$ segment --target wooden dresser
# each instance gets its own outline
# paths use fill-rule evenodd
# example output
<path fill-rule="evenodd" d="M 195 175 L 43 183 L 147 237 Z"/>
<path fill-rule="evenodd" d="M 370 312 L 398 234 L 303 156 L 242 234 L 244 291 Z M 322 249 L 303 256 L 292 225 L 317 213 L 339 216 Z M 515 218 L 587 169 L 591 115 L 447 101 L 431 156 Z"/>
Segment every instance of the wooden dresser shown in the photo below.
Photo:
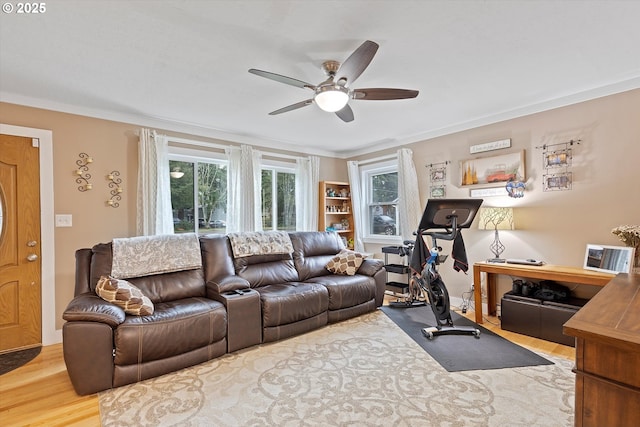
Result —
<path fill-rule="evenodd" d="M 564 334 L 576 337 L 576 363 L 575 426 L 614 426 L 618 427 L 633 426 L 640 426 L 640 275 L 619 274 L 614 278 L 568 321 L 563 325 Z"/>

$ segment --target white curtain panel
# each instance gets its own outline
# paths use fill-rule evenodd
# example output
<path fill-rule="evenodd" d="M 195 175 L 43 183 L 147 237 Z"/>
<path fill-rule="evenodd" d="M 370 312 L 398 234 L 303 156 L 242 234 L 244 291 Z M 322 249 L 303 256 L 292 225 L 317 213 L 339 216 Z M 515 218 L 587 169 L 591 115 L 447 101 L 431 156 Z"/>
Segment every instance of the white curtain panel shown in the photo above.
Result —
<path fill-rule="evenodd" d="M 164 135 L 157 135 L 155 131 L 144 128 L 140 130 L 138 150 L 138 192 L 136 221 L 137 235 L 174 234 L 169 176 L 168 141 Z"/>
<path fill-rule="evenodd" d="M 422 216 L 423 208 L 420 198 L 419 192 L 417 175 L 412 156 L 412 150 L 407 148 L 403 148 L 398 150 L 397 154 L 398 164 L 399 217 L 400 229 L 403 240 L 415 240 L 414 231 L 416 231 Z"/>
<path fill-rule="evenodd" d="M 360 252 L 364 252 L 364 244 L 361 230 L 365 223 L 363 215 L 364 215 L 364 208 L 362 204 L 361 182 L 359 164 L 357 161 L 348 161 L 347 164 L 349 181 L 350 185 L 355 234 L 354 235 L 354 250 Z"/>
<path fill-rule="evenodd" d="M 248 146 L 242 146 L 248 148 L 250 155 L 251 162 L 249 171 L 246 171 L 247 175 L 250 175 L 253 182 L 253 227 L 250 231 L 263 231 L 262 222 L 262 152 L 255 150 Z"/>
<path fill-rule="evenodd" d="M 243 145 L 239 147 L 230 147 L 225 149 L 228 161 L 228 181 L 227 222 L 227 232 L 262 231 L 261 210 L 261 154 L 249 146 Z"/>
<path fill-rule="evenodd" d="M 296 216 L 296 231 L 316 231 L 318 226 L 319 176 L 319 157 L 315 156 L 308 156 L 310 157 L 296 159 L 296 180 L 295 184 Z"/>

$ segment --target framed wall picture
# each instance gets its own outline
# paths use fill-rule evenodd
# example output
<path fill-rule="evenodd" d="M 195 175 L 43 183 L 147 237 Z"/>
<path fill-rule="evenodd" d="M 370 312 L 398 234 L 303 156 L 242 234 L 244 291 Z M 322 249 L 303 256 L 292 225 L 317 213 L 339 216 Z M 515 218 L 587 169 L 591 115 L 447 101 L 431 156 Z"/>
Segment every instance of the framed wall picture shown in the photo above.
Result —
<path fill-rule="evenodd" d="M 445 188 L 444 186 L 431 186 L 430 189 L 430 198 L 444 198 L 446 193 Z"/>
<path fill-rule="evenodd" d="M 633 267 L 635 247 L 627 247 L 591 244 L 587 244 L 586 249 L 583 268 L 603 272 L 615 274 L 620 273 L 630 273 Z"/>
<path fill-rule="evenodd" d="M 445 162 L 434 163 L 426 165 L 429 169 L 430 186 L 429 195 L 430 198 L 442 198 L 446 197 L 446 176 L 447 166 L 451 161 L 443 161 Z"/>
<path fill-rule="evenodd" d="M 571 149 L 563 149 L 561 150 L 553 151 L 544 153 L 544 158 L 543 156 L 544 164 L 544 168 L 561 167 L 567 167 L 571 165 Z"/>
<path fill-rule="evenodd" d="M 543 191 L 551 191 L 570 190 L 572 186 L 572 172 L 562 172 L 564 173 L 548 174 L 543 175 Z"/>
<path fill-rule="evenodd" d="M 470 159 L 462 161 L 460 165 L 460 182 L 462 187 L 481 185 L 505 183 L 511 180 L 525 180 L 525 152 L 522 150 L 517 152 L 495 156 Z"/>
<path fill-rule="evenodd" d="M 446 169 L 444 168 L 435 168 L 431 170 L 431 175 L 430 177 L 431 181 L 443 181 L 446 177 Z"/>

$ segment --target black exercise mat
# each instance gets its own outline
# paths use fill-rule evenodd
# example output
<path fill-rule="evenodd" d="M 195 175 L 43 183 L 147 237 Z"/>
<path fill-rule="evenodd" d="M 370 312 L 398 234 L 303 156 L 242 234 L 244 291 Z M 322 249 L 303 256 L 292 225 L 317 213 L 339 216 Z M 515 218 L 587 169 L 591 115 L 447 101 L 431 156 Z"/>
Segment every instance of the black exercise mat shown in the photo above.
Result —
<path fill-rule="evenodd" d="M 430 306 L 426 306 L 398 308 L 400 307 L 382 306 L 381 310 L 449 372 L 495 369 L 554 364 L 552 362 L 531 351 L 511 342 L 462 316 L 452 311 L 452 318 L 455 326 L 469 326 L 476 327 L 481 330 L 480 339 L 470 335 L 441 335 L 429 340 L 421 333 L 423 327 L 436 325 L 435 318 Z"/>

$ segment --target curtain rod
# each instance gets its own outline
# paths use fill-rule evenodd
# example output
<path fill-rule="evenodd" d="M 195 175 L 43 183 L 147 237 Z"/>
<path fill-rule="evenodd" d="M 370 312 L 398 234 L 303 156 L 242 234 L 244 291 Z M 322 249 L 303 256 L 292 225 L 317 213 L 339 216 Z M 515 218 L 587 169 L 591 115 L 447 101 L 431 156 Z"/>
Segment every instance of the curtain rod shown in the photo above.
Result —
<path fill-rule="evenodd" d="M 307 158 L 308 157 L 300 156 L 296 156 L 284 154 L 277 153 L 267 152 L 260 150 L 256 150 L 258 151 L 262 154 L 266 156 L 271 157 L 281 158 L 294 160 L 303 159 Z"/>
<path fill-rule="evenodd" d="M 193 140 L 179 137 L 175 137 L 162 134 L 157 134 L 160 136 L 166 137 L 169 141 L 187 145 L 198 146 L 208 148 L 214 148 L 224 150 L 228 148 L 235 147 L 241 147 L 234 145 L 227 145 L 203 141 Z M 262 150 L 255 150 L 262 154 L 269 157 L 281 158 L 293 160 L 304 159 L 308 157 L 302 156 L 296 156 L 278 153 L 270 152 Z M 139 130 L 134 133 L 139 136 Z M 155 130 L 152 131 L 155 133 Z"/>
<path fill-rule="evenodd" d="M 226 145 L 220 144 L 201 141 L 193 140 L 182 138 L 172 137 L 164 135 L 166 137 L 171 141 L 184 144 L 204 147 L 221 149 L 225 149 L 233 147 L 241 147 L 234 145 Z M 251 146 L 256 151 L 257 151 L 263 155 L 270 157 L 281 158 L 295 160 L 300 159 L 304 159 L 305 157 L 289 155 L 285 154 L 270 152 L 262 150 L 257 150 Z"/>
<path fill-rule="evenodd" d="M 174 137 L 165 135 L 162 135 L 170 141 L 188 145 L 199 146 L 209 148 L 215 148 L 224 150 L 230 147 L 230 145 L 226 145 L 209 142 L 194 140 L 183 138 Z"/>
<path fill-rule="evenodd" d="M 357 161 L 359 165 L 363 165 L 371 163 L 375 163 L 380 162 L 386 160 L 397 159 L 398 156 L 397 153 L 392 153 L 394 154 L 390 154 L 373 158 L 363 160 L 359 160 Z"/>

